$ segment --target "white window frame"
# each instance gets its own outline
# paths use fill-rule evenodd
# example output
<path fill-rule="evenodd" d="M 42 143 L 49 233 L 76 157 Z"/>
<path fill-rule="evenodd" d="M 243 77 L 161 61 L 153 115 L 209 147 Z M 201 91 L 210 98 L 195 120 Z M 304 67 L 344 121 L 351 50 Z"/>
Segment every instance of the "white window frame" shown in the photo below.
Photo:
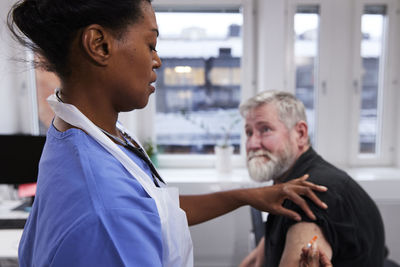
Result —
<path fill-rule="evenodd" d="M 34 54 L 31 50 L 27 49 L 25 52 L 27 61 L 26 66 L 29 69 L 24 76 L 25 79 L 22 86 L 27 93 L 27 94 L 23 96 L 19 103 L 20 104 L 21 114 L 30 114 L 25 119 L 24 117 L 22 124 L 24 133 L 28 133 L 32 135 L 40 135 L 39 128 L 39 122 L 38 103 L 36 83 L 36 73 L 35 69 L 31 67 L 29 62 L 32 62 L 34 59 Z M 25 126 L 29 125 L 29 127 Z"/>
<path fill-rule="evenodd" d="M 292 46 L 289 38 L 293 38 L 290 19 L 294 19 L 295 5 L 316 4 L 320 6 L 319 69 L 319 79 L 317 85 L 316 147 L 317 151 L 330 162 L 341 167 L 375 166 L 382 167 L 400 167 L 400 109 L 399 105 L 400 93 L 400 52 L 398 48 L 400 44 L 400 0 L 338 0 L 332 1 L 316 0 L 153 0 L 153 7 L 175 8 L 191 7 L 203 10 L 207 9 L 242 7 L 243 13 L 243 42 L 241 99 L 247 99 L 259 91 L 268 89 L 287 90 L 294 79 L 294 69 L 290 70 L 290 51 L 287 46 Z M 370 158 L 360 158 L 358 154 L 358 129 L 360 101 L 360 95 L 354 92 L 353 82 L 359 70 L 353 66 L 360 61 L 361 27 L 361 16 L 364 4 L 386 4 L 388 21 L 386 51 L 385 67 L 386 71 L 385 81 L 386 85 L 382 100 L 384 109 L 381 156 Z M 122 113 L 119 118 L 136 136 L 142 142 L 150 139 L 155 140 L 154 126 L 155 108 L 155 97 L 151 96 L 146 108 L 127 113 Z M 215 155 L 159 155 L 160 168 L 209 168 L 215 166 Z M 37 112 L 36 87 L 34 83 L 34 70 L 32 70 L 26 79 L 28 87 L 34 89 L 29 96 L 32 103 L 32 116 L 26 118 L 29 122 L 26 132 L 37 133 Z M 242 133 L 241 153 L 233 157 L 233 168 L 245 167 L 245 137 Z M 23 115 L 23 108 L 19 107 Z"/>
<path fill-rule="evenodd" d="M 399 64 L 399 51 L 395 49 L 399 43 L 399 34 L 395 30 L 399 22 L 399 0 L 357 0 L 349 1 L 297 0 L 287 0 L 285 13 L 287 17 L 286 21 L 287 41 L 286 65 L 287 63 L 285 89 L 293 93 L 295 89 L 295 79 L 293 27 L 294 14 L 298 5 L 320 5 L 318 77 L 316 83 L 316 110 L 315 141 L 314 148 L 329 161 L 342 167 L 375 166 L 395 166 L 396 155 L 400 165 L 400 152 L 395 153 L 396 141 L 400 144 L 400 140 L 395 140 L 396 132 L 400 127 L 395 127 L 396 115 L 396 98 L 399 80 L 396 76 L 396 68 Z M 381 99 L 383 108 L 381 153 L 375 157 L 360 157 L 358 145 L 358 129 L 360 106 L 360 95 L 355 95 L 353 88 L 354 76 L 355 71 L 353 67 L 357 61 L 361 62 L 360 52 L 361 36 L 361 16 L 364 4 L 387 4 L 387 26 L 386 58 L 383 64 L 386 71 L 384 79 L 385 84 L 383 98 Z M 336 14 L 345 14 L 344 21 L 339 21 L 339 27 Z M 336 44 L 343 38 L 343 43 L 339 49 Z M 388 53 L 391 57 L 387 58 Z"/>
<path fill-rule="evenodd" d="M 326 94 L 326 78 L 323 79 L 325 71 L 324 66 L 326 66 L 323 52 L 328 44 L 325 37 L 325 12 L 327 4 L 326 1 L 314 0 L 287 0 L 286 14 L 287 25 L 286 29 L 287 33 L 287 40 L 286 44 L 287 56 L 286 60 L 287 72 L 287 86 L 286 90 L 295 95 L 296 79 L 295 81 L 296 73 L 294 46 L 295 42 L 294 38 L 295 34 L 294 25 L 294 17 L 297 12 L 297 6 L 314 5 L 319 6 L 319 31 L 318 33 L 319 37 L 317 47 L 318 51 L 315 72 L 316 77 L 314 83 L 314 106 L 315 112 L 314 143 L 313 148 L 318 149 L 319 144 L 321 141 L 319 137 L 320 113 L 321 106 L 319 99 L 321 93 Z"/>
<path fill-rule="evenodd" d="M 255 73 L 255 57 L 254 40 L 255 32 L 254 21 L 255 19 L 254 0 L 204 0 L 200 1 L 176 0 L 155 0 L 152 3 L 155 10 L 203 10 L 214 10 L 234 8 L 241 8 L 243 16 L 243 52 L 241 62 L 241 99 L 246 99 L 253 95 L 256 86 L 255 82 L 256 78 Z M 156 109 L 155 104 L 155 96 L 151 96 L 148 105 L 142 110 L 133 112 L 128 115 L 122 114 L 121 119 L 127 125 L 129 129 L 134 129 L 135 133 L 139 140 L 143 141 L 151 139 L 155 140 L 154 122 Z M 210 168 L 215 166 L 215 155 L 200 155 L 184 154 L 180 155 L 164 154 L 158 154 L 159 167 L 164 168 Z M 232 167 L 244 167 L 245 163 L 244 135 L 242 134 L 241 150 L 239 155 L 234 155 L 232 159 Z"/>
<path fill-rule="evenodd" d="M 350 166 L 393 166 L 395 162 L 395 133 L 393 125 L 395 121 L 395 114 L 396 96 L 395 92 L 396 78 L 395 68 L 398 51 L 396 40 L 397 35 L 395 31 L 398 24 L 398 15 L 397 13 L 399 1 L 393 0 L 355 0 L 354 17 L 354 23 L 353 64 L 353 77 L 351 93 L 351 104 L 350 155 L 349 162 Z M 361 87 L 362 83 L 361 76 L 362 69 L 361 56 L 361 42 L 362 38 L 361 27 L 361 17 L 363 14 L 365 5 L 386 5 L 387 9 L 385 24 L 385 31 L 383 39 L 383 56 L 380 63 L 383 70 L 383 74 L 380 78 L 380 86 L 378 108 L 378 126 L 380 133 L 377 139 L 378 144 L 376 153 L 363 155 L 359 153 L 359 132 L 358 128 L 360 115 L 361 103 Z"/>

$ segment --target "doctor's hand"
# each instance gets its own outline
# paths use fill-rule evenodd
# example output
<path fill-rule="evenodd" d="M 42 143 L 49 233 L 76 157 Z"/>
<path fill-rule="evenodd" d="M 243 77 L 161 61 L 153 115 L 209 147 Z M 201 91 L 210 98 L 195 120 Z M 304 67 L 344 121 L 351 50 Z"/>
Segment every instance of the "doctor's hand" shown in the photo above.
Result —
<path fill-rule="evenodd" d="M 282 206 L 285 199 L 289 199 L 302 208 L 311 219 L 316 219 L 306 202 L 301 196 L 305 196 L 309 198 L 319 206 L 323 208 L 328 208 L 315 194 L 312 190 L 323 192 L 328 188 L 316 185 L 306 181 L 308 174 L 302 177 L 289 182 L 265 187 L 255 188 L 237 189 L 198 195 L 181 195 L 179 199 L 181 208 L 185 211 L 189 225 L 193 225 L 204 222 L 222 215 L 245 205 L 250 205 L 260 210 L 275 214 L 287 216 L 300 222 L 301 218 L 299 214 Z"/>
<path fill-rule="evenodd" d="M 285 199 L 291 200 L 303 210 L 309 218 L 315 220 L 316 218 L 304 199 L 300 196 L 305 196 L 312 200 L 317 205 L 322 208 L 326 209 L 327 205 L 320 200 L 312 190 L 323 192 L 327 191 L 326 187 L 317 185 L 306 181 L 309 176 L 305 175 L 299 178 L 290 181 L 290 182 L 252 189 L 253 191 L 249 193 L 247 200 L 248 204 L 260 210 L 275 214 L 289 217 L 297 221 L 301 221 L 301 216 L 293 210 L 286 209 L 282 205 Z"/>
<path fill-rule="evenodd" d="M 322 250 L 318 249 L 316 241 L 311 247 L 304 247 L 302 250 L 301 259 L 300 257 L 299 267 L 333 267 L 333 266 L 329 259 L 324 253 Z"/>

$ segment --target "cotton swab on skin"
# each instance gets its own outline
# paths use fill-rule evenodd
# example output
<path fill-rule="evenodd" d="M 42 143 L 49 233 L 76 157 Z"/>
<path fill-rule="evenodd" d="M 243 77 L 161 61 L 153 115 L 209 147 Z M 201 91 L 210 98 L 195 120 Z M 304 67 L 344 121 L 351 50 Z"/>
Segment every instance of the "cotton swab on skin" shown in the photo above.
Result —
<path fill-rule="evenodd" d="M 307 249 L 308 248 L 312 247 L 313 243 L 316 241 L 317 237 L 318 236 L 314 236 L 307 245 Z"/>

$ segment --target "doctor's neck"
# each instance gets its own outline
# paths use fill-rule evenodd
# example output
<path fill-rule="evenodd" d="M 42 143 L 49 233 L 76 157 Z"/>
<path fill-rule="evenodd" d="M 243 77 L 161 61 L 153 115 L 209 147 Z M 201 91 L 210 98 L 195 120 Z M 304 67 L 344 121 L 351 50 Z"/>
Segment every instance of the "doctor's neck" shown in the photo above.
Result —
<path fill-rule="evenodd" d="M 120 134 L 116 127 L 116 123 L 118 118 L 118 113 L 110 106 L 109 102 L 104 103 L 104 101 L 102 101 L 103 97 L 100 98 L 88 96 L 88 94 L 75 94 L 73 89 L 72 91 L 63 89 L 58 90 L 57 98 L 64 103 L 73 105 L 77 108 L 92 122 L 98 127 L 116 136 L 120 136 Z M 60 131 L 64 131 L 71 128 L 77 128 L 65 122 L 60 118 L 56 117 L 54 121 L 54 126 Z"/>

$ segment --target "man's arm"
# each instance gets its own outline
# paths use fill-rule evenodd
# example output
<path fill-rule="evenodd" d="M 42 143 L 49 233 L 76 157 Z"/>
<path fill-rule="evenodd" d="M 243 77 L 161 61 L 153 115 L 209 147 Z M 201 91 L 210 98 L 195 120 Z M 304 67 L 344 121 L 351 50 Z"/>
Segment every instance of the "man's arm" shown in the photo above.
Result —
<path fill-rule="evenodd" d="M 330 260 L 332 256 L 332 249 L 330 245 L 326 239 L 320 227 L 314 223 L 305 222 L 301 222 L 295 224 L 290 227 L 287 233 L 286 237 L 285 246 L 281 259 L 279 267 L 298 267 L 301 257 L 302 248 L 315 236 L 317 236 L 318 247 Z"/>
<path fill-rule="evenodd" d="M 189 225 L 197 224 L 220 216 L 245 205 L 250 205 L 260 210 L 269 212 L 275 214 L 287 216 L 297 221 L 302 220 L 299 214 L 282 206 L 285 199 L 289 199 L 301 208 L 311 219 L 315 219 L 315 216 L 310 209 L 306 202 L 301 196 L 306 196 L 319 206 L 323 208 L 328 208 L 315 194 L 313 190 L 323 192 L 328 189 L 322 186 L 318 186 L 312 183 L 306 181 L 308 174 L 302 177 L 289 182 L 270 186 L 256 188 L 232 190 L 202 195 L 196 195 L 180 196 L 180 206 L 186 213 Z"/>
<path fill-rule="evenodd" d="M 240 267 L 262 267 L 265 261 L 265 237 L 262 237 L 262 238 L 256 248 L 248 255 L 245 258 L 241 263 L 239 266 Z"/>

